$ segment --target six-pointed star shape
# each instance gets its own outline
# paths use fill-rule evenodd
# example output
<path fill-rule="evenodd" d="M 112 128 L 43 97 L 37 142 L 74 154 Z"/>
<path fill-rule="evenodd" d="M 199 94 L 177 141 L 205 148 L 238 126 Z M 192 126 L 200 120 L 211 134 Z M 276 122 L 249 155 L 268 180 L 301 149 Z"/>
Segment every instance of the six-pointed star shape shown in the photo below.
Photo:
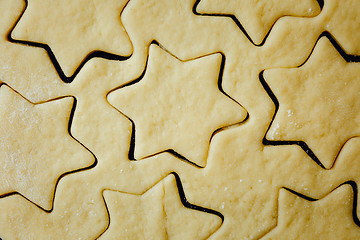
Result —
<path fill-rule="evenodd" d="M 360 230 L 359 226 L 355 224 L 352 213 L 353 207 L 353 198 L 354 196 L 352 187 L 348 184 L 344 184 L 336 189 L 328 195 L 321 199 L 316 201 L 310 201 L 305 199 L 284 189 L 280 189 L 279 200 L 279 205 L 278 226 L 263 238 L 263 240 L 280 239 L 288 240 L 303 239 L 331 239 L 335 240 L 342 239 L 360 239 Z"/>
<path fill-rule="evenodd" d="M 135 146 L 134 155 L 137 160 L 169 150 L 172 150 L 199 166 L 205 166 L 209 143 L 213 133 L 218 129 L 243 121 L 246 117 L 246 111 L 240 105 L 220 91 L 218 86 L 220 67 L 222 59 L 221 54 L 214 54 L 187 61 L 181 61 L 155 44 L 152 44 L 149 49 L 149 59 L 144 75 L 139 79 L 135 80 L 135 84 L 123 87 L 112 92 L 108 96 L 108 101 L 134 122 L 135 126 Z"/>
<path fill-rule="evenodd" d="M 234 20 L 239 25 L 241 24 L 244 28 L 250 39 L 255 45 L 263 45 L 266 36 L 277 19 L 283 16 L 289 15 L 292 16 L 298 16 L 311 17 L 320 13 L 320 7 L 316 0 L 289 0 L 285 1 L 269 0 L 232 0 L 228 1 L 218 0 L 201 0 L 196 8 L 197 12 L 201 14 L 210 15 L 214 14 L 216 15 L 235 16 Z"/>
<path fill-rule="evenodd" d="M 99 239 L 203 239 L 207 238 L 218 229 L 222 221 L 219 216 L 196 210 L 194 205 L 191 209 L 182 204 L 174 175 L 170 175 L 164 179 L 142 195 L 138 195 L 106 190 L 104 193 L 104 197 L 107 204 L 110 216 L 110 224 L 109 229 Z M 135 205 L 136 208 L 130 207 Z"/>
<path fill-rule="evenodd" d="M 11 36 L 17 42 L 44 47 L 43 43 L 51 48 L 49 50 L 50 57 L 54 53 L 56 59 L 52 59 L 55 66 L 61 68 L 57 70 L 63 79 L 76 74 L 76 69 L 80 67 L 86 57 L 91 57 L 90 53 L 102 52 L 104 57 L 118 59 L 115 55 L 128 56 L 132 53 L 132 45 L 124 28 L 120 19 L 120 15 L 128 0 L 58 0 L 54 1 L 46 0 L 28 0 L 28 4 L 23 14 L 13 30 Z M 103 52 L 112 53 L 107 54 Z"/>
<path fill-rule="evenodd" d="M 0 176 L 0 196 L 18 192 L 42 208 L 48 210 L 52 209 L 52 203 L 56 185 L 59 177 L 65 173 L 77 170 L 88 166 L 95 162 L 92 154 L 88 151 L 69 135 L 68 130 L 68 124 L 71 110 L 73 106 L 73 98 L 68 97 L 44 103 L 34 105 L 23 98 L 6 85 L 0 86 L 0 117 L 1 121 L 0 130 L 0 157 L 1 161 Z"/>
<path fill-rule="evenodd" d="M 317 43 L 313 52 L 307 61 L 301 67 L 286 69 L 273 69 L 264 71 L 264 77 L 271 89 L 279 100 L 279 108 L 274 120 L 266 136 L 270 140 L 277 140 L 304 141 L 314 153 L 322 164 L 327 168 L 332 167 L 337 155 L 345 142 L 350 138 L 360 134 L 360 64 L 355 62 L 346 62 L 340 54 L 326 37 L 321 37 Z"/>

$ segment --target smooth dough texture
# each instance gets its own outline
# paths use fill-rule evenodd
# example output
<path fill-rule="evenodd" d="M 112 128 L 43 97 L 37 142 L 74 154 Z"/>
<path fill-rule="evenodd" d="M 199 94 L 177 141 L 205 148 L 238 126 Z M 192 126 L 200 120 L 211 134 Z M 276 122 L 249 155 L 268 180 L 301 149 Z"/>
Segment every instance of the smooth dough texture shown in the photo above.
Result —
<path fill-rule="evenodd" d="M 191 162 L 201 166 L 205 165 L 208 152 L 208 144 L 214 132 L 219 129 L 243 121 L 246 117 L 246 110 L 218 89 L 220 67 L 222 59 L 221 54 L 215 54 L 184 62 L 171 55 L 155 45 L 151 45 L 149 51 L 149 58 L 145 73 L 142 79 L 132 85 L 121 88 L 109 94 L 108 101 L 132 120 L 135 126 L 135 143 L 134 157 L 139 159 L 159 153 L 170 149 L 183 156 Z"/>
<path fill-rule="evenodd" d="M 1 123 L 0 132 L 1 136 L 0 143 L 0 156 L 2 163 L 2 167 L 0 170 L 0 195 L 8 194 L 14 192 L 18 192 L 31 201 L 43 208 L 49 210 L 51 209 L 55 186 L 60 176 L 66 173 L 90 166 L 94 161 L 94 156 L 89 152 L 68 134 L 68 124 L 73 101 L 70 97 L 35 105 L 24 99 L 7 86 L 3 84 L 0 88 L 0 103 L 1 107 L 0 114 Z"/>
<path fill-rule="evenodd" d="M 271 126 L 267 135 L 267 139 L 278 140 L 301 140 L 306 142 L 326 168 L 331 168 L 340 150 L 346 141 L 351 138 L 360 135 L 360 95 L 360 64 L 355 62 L 346 62 L 345 60 L 330 42 L 327 38 L 323 37 L 317 43 L 314 50 L 307 61 L 301 66 L 297 68 L 287 69 L 273 69 L 265 71 L 264 76 L 270 87 L 278 98 L 279 104 L 279 109 Z"/>
<path fill-rule="evenodd" d="M 192 210 L 183 206 L 180 200 L 174 175 L 170 175 L 152 188 L 142 195 L 133 195 L 119 192 L 105 191 L 104 196 L 108 206 L 111 221 L 109 228 L 99 239 L 193 239 L 204 239 L 212 234 L 221 224 L 221 218 L 215 215 L 210 219 L 206 213 Z M 129 210 L 119 212 L 118 208 Z"/>
<path fill-rule="evenodd" d="M 284 189 L 280 190 L 279 199 L 279 207 L 278 226 L 265 237 L 261 239 L 269 240 L 276 239 L 292 240 L 299 239 L 331 239 L 335 240 L 340 239 L 358 239 L 360 236 L 360 228 L 355 224 L 352 216 L 353 200 L 353 188 L 349 185 L 342 185 L 323 198 L 316 201 L 309 201 L 293 194 Z"/>
<path fill-rule="evenodd" d="M 62 82 L 48 56 L 45 50 L 38 48 L 33 48 L 28 46 L 11 43 L 8 39 L 9 30 L 14 26 L 15 22 L 20 16 L 26 2 L 19 0 L 9 1 L 3 0 L 0 3 L 0 8 L 2 12 L 0 19 L 0 82 L 4 82 L 15 89 L 22 95 L 29 100 L 33 102 L 41 102 L 62 96 L 67 92 L 67 86 Z"/>
<path fill-rule="evenodd" d="M 261 44 L 275 22 L 279 18 L 285 16 L 296 16 L 313 17 L 320 13 L 320 5 L 314 0 L 293 0 L 287 1 L 265 0 L 256 1 L 250 0 L 231 0 L 227 1 L 217 0 L 201 0 L 196 10 L 200 13 L 209 14 L 231 15 L 235 16 L 241 25 L 242 25 L 252 41 L 257 45 Z"/>
<path fill-rule="evenodd" d="M 357 239 L 359 234 L 360 199 L 356 190 L 360 182 L 359 84 L 360 26 L 360 2 L 356 0 L 324 0 L 324 6 L 313 0 L 290 1 L 202 0 L 68 0 L 64 1 L 16 0 L 0 0 L 0 118 L 0 239 L 118 239 L 209 239 Z"/>
<path fill-rule="evenodd" d="M 103 51 L 124 56 L 129 56 L 132 52 L 132 45 L 121 22 L 120 15 L 128 0 L 95 0 L 89 1 L 83 0 L 69 1 L 60 0 L 54 1 L 32 0 L 28 0 L 26 8 L 18 23 L 16 25 L 12 33 L 12 37 L 17 40 L 46 44 L 50 47 L 66 76 L 71 76 L 79 65 L 87 55 L 96 50 Z"/>

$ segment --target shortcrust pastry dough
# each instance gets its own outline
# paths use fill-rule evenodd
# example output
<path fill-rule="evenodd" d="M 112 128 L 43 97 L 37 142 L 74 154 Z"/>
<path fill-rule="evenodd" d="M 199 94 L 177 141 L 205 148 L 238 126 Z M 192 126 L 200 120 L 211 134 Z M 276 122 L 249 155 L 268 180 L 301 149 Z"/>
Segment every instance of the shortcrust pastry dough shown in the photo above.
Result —
<path fill-rule="evenodd" d="M 19 193 L 42 208 L 48 210 L 52 209 L 52 204 L 55 187 L 59 177 L 63 174 L 90 166 L 94 161 L 94 157 L 79 143 L 69 135 L 68 128 L 70 113 L 74 100 L 70 97 L 35 105 L 29 102 L 5 85 L 0 86 L 0 103 L 1 107 L 0 116 L 1 121 L 0 134 L 2 136 L 0 140 L 0 155 L 2 166 L 0 170 L 0 195 L 9 194 L 15 192 Z"/>
<path fill-rule="evenodd" d="M 36 200 L 27 199 L 17 194 L 1 197 L 0 202 L 0 237 L 8 239 L 95 239 L 100 236 L 116 236 L 126 228 L 112 227 L 111 216 L 133 216 L 128 212 L 136 212 L 139 205 L 167 206 L 169 217 L 158 222 L 154 221 L 154 226 L 165 226 L 174 238 L 188 234 L 194 239 L 206 237 L 213 232 L 209 239 L 247 239 L 270 238 L 279 231 L 284 233 L 280 238 L 303 231 L 302 218 L 296 214 L 282 218 L 283 212 L 277 208 L 284 209 L 294 196 L 284 193 L 283 187 L 319 200 L 311 203 L 314 215 L 308 215 L 314 218 L 323 216 L 314 214 L 326 208 L 332 213 L 340 213 L 333 219 L 346 218 L 348 232 L 358 233 L 358 228 L 349 212 L 354 211 L 352 204 L 354 198 L 349 185 L 341 185 L 348 181 L 360 184 L 359 166 L 360 138 L 355 134 L 344 138 L 342 147 L 327 166 L 332 166 L 330 170 L 323 169 L 298 146 L 267 146 L 262 143 L 270 124 L 275 113 L 275 106 L 259 79 L 259 74 L 264 70 L 265 81 L 270 83 L 267 73 L 294 68 L 305 62 L 311 61 L 312 51 L 315 45 L 317 50 L 327 39 L 318 39 L 322 31 L 328 31 L 347 54 L 359 55 L 359 0 L 340 1 L 334 0 L 325 0 L 320 13 L 317 5 L 312 7 L 313 13 L 298 14 L 307 17 L 280 16 L 271 29 L 262 47 L 252 44 L 230 17 L 220 16 L 201 16 L 193 12 L 196 0 L 133 0 L 116 2 L 116 8 L 107 7 L 108 12 L 103 11 L 99 22 L 106 21 L 98 29 L 110 29 L 109 34 L 115 36 L 93 46 L 102 39 L 86 28 L 78 32 L 78 25 L 71 23 L 65 24 L 70 30 L 65 32 L 61 20 L 52 28 L 35 28 L 33 24 L 47 11 L 34 12 L 30 7 L 34 0 L 29 0 L 29 7 L 12 33 L 15 40 L 21 33 L 24 40 L 48 44 L 66 74 L 71 75 L 77 68 L 79 72 L 71 84 L 62 83 L 44 49 L 11 42 L 6 38 L 23 10 L 24 2 L 15 0 L 0 0 L 1 9 L 5 9 L 0 22 L 1 34 L 0 79 L 27 99 L 39 106 L 64 101 L 72 95 L 76 101 L 70 132 L 78 141 L 77 146 L 86 152 L 85 147 L 96 157 L 96 166 L 90 169 L 63 176 L 51 194 L 54 198 L 52 207 L 44 205 L 48 212 L 38 207 Z M 121 87 L 137 79 L 148 70 L 147 60 L 151 60 L 153 49 L 165 55 L 166 61 L 158 59 L 160 67 L 166 67 L 171 58 L 177 64 L 193 64 L 223 55 L 225 59 L 221 86 L 228 97 L 220 92 L 215 77 L 212 87 L 225 99 L 235 105 L 235 111 L 249 112 L 249 117 L 242 122 L 244 115 L 225 124 L 240 123 L 236 126 L 216 132 L 204 148 L 207 154 L 200 169 L 167 152 L 157 153 L 140 161 L 128 161 L 132 130 L 131 122 L 117 110 L 127 103 L 122 101 L 117 103 L 116 109 L 110 105 L 112 94 L 123 92 L 142 84 L 143 80 L 128 86 Z M 167 188 L 168 178 L 159 184 L 170 172 L 176 172 L 180 177 L 188 202 L 218 212 L 224 216 L 224 221 L 218 229 L 218 217 L 208 212 L 204 213 L 179 205 L 179 191 L 172 181 Z M 98 50 L 132 57 L 123 61 L 111 61 L 99 58 L 91 59 L 83 66 L 79 65 L 88 54 Z M 84 1 L 57 1 L 64 7 L 59 10 L 71 10 L 74 16 L 84 16 L 90 12 L 77 10 Z M 136 194 L 133 206 L 116 204 L 112 200 L 121 196 Z M 343 230 L 335 229 L 338 233 L 329 236 L 328 225 L 324 223 L 318 238 L 344 236 Z M 211 67 L 198 65 L 195 72 L 202 68 L 206 74 L 218 72 L 218 63 Z M 286 232 L 279 223 L 285 220 L 293 221 L 292 232 Z M 105 8 L 116 1 L 90 1 Z M 84 40 L 76 38 L 83 30 L 92 36 Z M 186 225 L 177 225 L 183 213 L 189 220 Z M 307 204 L 304 199 L 293 201 L 300 208 Z M 148 114 L 157 110 L 156 105 L 145 109 Z M 159 195 L 148 199 L 144 196 L 158 191 Z M 242 9 L 250 15 L 255 16 L 254 9 Z M 327 43 L 333 54 L 340 57 L 331 44 Z M 165 49 L 160 49 L 150 43 L 154 40 Z M 67 12 L 53 11 L 53 18 Z M 151 210 L 142 214 L 144 218 L 151 217 Z M 181 97 L 181 91 L 176 91 L 171 97 Z M 249 25 L 238 19 L 248 32 Z M 202 124 L 212 123 L 212 119 L 204 119 Z M 45 194 L 32 197 L 45 200 Z M 44 18 L 38 23 L 48 26 L 51 22 L 43 22 Z M 162 187 L 172 194 L 160 193 Z M 167 96 L 164 89 L 157 97 Z M 185 156 L 191 150 L 178 151 Z M 332 210 L 336 204 L 345 207 Z M 201 0 L 198 6 L 205 5 L 206 0 Z M 319 149 L 308 144 L 315 153 Z M 343 66 L 359 64 L 344 62 Z M 281 98 L 270 85 L 277 98 Z M 146 103 L 151 105 L 152 99 L 147 99 Z M 52 30 L 61 35 L 51 35 Z M 270 11 L 266 18 L 274 14 Z M 352 97 L 351 92 L 344 97 Z"/>
<path fill-rule="evenodd" d="M 279 18 L 285 16 L 294 16 L 313 17 L 320 13 L 320 7 L 316 0 L 292 0 L 288 1 L 266 0 L 230 0 L 226 1 L 220 0 L 201 0 L 195 11 L 203 14 L 224 15 L 233 15 L 242 25 L 252 41 L 257 45 L 261 44 L 275 22 Z"/>
<path fill-rule="evenodd" d="M 360 229 L 354 222 L 352 214 L 353 202 L 353 188 L 349 185 L 342 185 L 323 198 L 316 201 L 309 201 L 293 194 L 284 189 L 280 190 L 279 199 L 279 213 L 277 227 L 262 239 L 266 240 L 279 239 L 289 240 L 302 239 L 331 239 L 335 240 L 340 239 L 360 239 Z"/>
<path fill-rule="evenodd" d="M 108 95 L 108 99 L 110 103 L 134 122 L 135 128 L 135 148 L 134 153 L 135 159 L 141 159 L 170 149 L 183 156 L 191 162 L 199 166 L 205 166 L 208 152 L 208 144 L 214 132 L 219 129 L 243 121 L 246 117 L 246 110 L 223 93 L 218 87 L 220 69 L 222 58 L 220 54 L 215 54 L 184 62 L 180 60 L 153 44 L 150 46 L 148 63 L 143 77 L 133 84 L 116 90 Z"/>
<path fill-rule="evenodd" d="M 23 96 L 27 99 L 33 102 L 41 102 L 61 96 L 65 95 L 67 91 L 67 86 L 62 82 L 55 69 L 48 57 L 46 51 L 41 49 L 15 44 L 8 41 L 8 35 L 10 30 L 14 25 L 16 21 L 19 17 L 24 7 L 25 2 L 21 0 L 8 1 L 6 0 L 0 0 L 0 7 L 1 11 L 0 24 L 0 82 L 4 82 L 15 89 Z"/>
<path fill-rule="evenodd" d="M 206 213 L 192 210 L 184 207 L 180 200 L 179 195 L 174 176 L 171 175 L 164 179 L 142 195 L 135 195 L 105 190 L 104 195 L 108 208 L 110 216 L 110 224 L 109 229 L 98 239 L 180 239 L 204 239 L 211 235 L 221 225 L 221 221 L 220 217 L 216 216 L 209 218 Z M 119 207 L 121 209 L 127 209 L 127 211 L 118 211 Z"/>
<path fill-rule="evenodd" d="M 283 69 L 273 69 L 264 71 L 264 78 L 278 99 L 279 103 L 279 109 L 269 130 L 266 137 L 273 140 L 301 140 L 307 143 L 323 165 L 327 168 L 331 168 L 339 152 L 346 141 L 351 138 L 360 135 L 360 64 L 355 62 L 346 62 L 345 60 L 330 42 L 327 38 L 323 37 L 317 43 L 308 60 L 301 66 L 297 68 Z"/>
<path fill-rule="evenodd" d="M 66 76 L 71 76 L 79 65 L 87 55 L 94 51 L 103 51 L 123 56 L 129 56 L 132 52 L 132 45 L 121 22 L 120 15 L 128 0 L 93 0 L 89 1 L 85 0 L 59 0 L 55 1 L 43 0 L 27 0 L 27 6 L 19 21 L 16 25 L 12 33 L 12 37 L 17 40 L 46 44 L 50 47 Z"/>

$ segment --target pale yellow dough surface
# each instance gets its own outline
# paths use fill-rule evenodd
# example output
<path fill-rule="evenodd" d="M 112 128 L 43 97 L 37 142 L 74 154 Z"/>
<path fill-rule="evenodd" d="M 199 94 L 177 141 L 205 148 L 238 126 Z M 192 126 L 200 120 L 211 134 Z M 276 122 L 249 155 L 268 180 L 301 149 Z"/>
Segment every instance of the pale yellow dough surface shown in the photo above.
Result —
<path fill-rule="evenodd" d="M 327 38 L 323 37 L 317 43 L 314 50 L 307 61 L 301 67 L 288 69 L 273 69 L 265 71 L 264 77 L 277 98 L 279 102 L 279 109 L 271 126 L 267 135 L 267 139 L 278 140 L 301 140 L 308 144 L 323 165 L 327 168 L 331 168 L 339 152 L 346 141 L 351 138 L 360 135 L 360 64 L 355 62 L 347 63 L 340 54 L 330 42 Z"/>
<path fill-rule="evenodd" d="M 208 153 L 208 146 L 213 133 L 219 129 L 243 121 L 246 117 L 246 110 L 219 90 L 218 86 L 220 67 L 222 59 L 221 54 L 215 54 L 184 62 L 171 55 L 154 44 L 150 46 L 148 62 L 144 76 L 138 83 L 111 92 L 108 97 L 110 103 L 135 123 L 135 149 L 134 153 L 135 159 L 141 159 L 168 150 L 173 150 L 198 166 L 205 166 Z"/>
<path fill-rule="evenodd" d="M 5 239 L 120 239 L 218 239 L 358 239 L 360 229 L 353 217 L 360 216 L 359 197 L 354 210 L 355 193 L 351 187 L 360 184 L 359 81 L 360 30 L 360 2 L 356 0 L 325 0 L 322 10 L 315 0 L 290 1 L 142 0 L 45 1 L 29 0 L 27 8 L 24 0 L 0 0 L 0 83 L 1 146 L 0 173 L 0 238 Z M 78 71 L 70 85 L 64 83 L 45 49 L 15 42 L 18 40 L 48 45 L 68 78 Z M 264 137 L 269 141 L 305 141 L 324 167 L 318 164 L 298 145 L 265 144 Z M 84 59 L 95 51 L 105 51 L 124 60 L 110 60 L 99 57 L 90 59 L 82 66 Z M 234 14 L 254 43 L 249 40 L 230 17 L 222 16 L 207 16 Z M 266 83 L 280 103 L 278 112 L 266 88 Z M 347 62 L 328 38 L 333 38 L 341 48 L 340 53 L 356 62 Z M 318 199 L 310 202 L 300 196 Z M 329 35 L 320 38 L 325 30 Z M 9 32 L 15 43 L 8 38 Z"/>
<path fill-rule="evenodd" d="M 289 0 L 285 1 L 269 0 L 230 0 L 226 1 L 222 0 L 201 0 L 197 8 L 197 12 L 202 14 L 233 15 L 240 23 L 242 25 L 252 41 L 257 45 L 261 44 L 275 22 L 275 21 L 284 16 L 296 16 L 313 17 L 320 13 L 320 5 L 314 0 Z"/>
<path fill-rule="evenodd" d="M 19 193 L 42 208 L 48 210 L 52 209 L 52 202 L 56 183 L 62 174 L 90 166 L 95 160 L 93 156 L 88 151 L 69 135 L 68 130 L 68 124 L 73 101 L 71 97 L 59 99 L 45 103 L 34 105 L 5 85 L 0 86 L 0 104 L 1 106 L 0 117 L 2 123 L 0 129 L 0 155 L 2 166 L 0 170 L 0 195 L 3 195 L 15 192 Z"/>
<path fill-rule="evenodd" d="M 29 0 L 23 15 L 11 34 L 14 39 L 45 44 L 50 47 L 66 76 L 71 76 L 79 65 L 87 55 L 96 50 L 99 50 L 123 56 L 129 56 L 132 52 L 132 45 L 121 22 L 120 15 L 128 0 L 93 0 L 89 1 L 85 0 L 58 0 L 54 1 L 46 0 Z"/>
<path fill-rule="evenodd" d="M 221 218 L 215 215 L 210 219 L 206 213 L 192 210 L 183 206 L 180 199 L 174 175 L 171 175 L 164 179 L 142 195 L 135 195 L 105 190 L 104 195 L 110 215 L 110 224 L 109 229 L 98 239 L 160 239 L 205 239 L 218 229 L 221 224 Z M 119 212 L 118 208 L 128 210 Z"/>
<path fill-rule="evenodd" d="M 40 102 L 61 96 L 66 92 L 67 88 L 65 84 L 61 80 L 48 57 L 46 51 L 42 49 L 29 47 L 24 45 L 20 45 L 14 44 L 8 41 L 8 37 L 9 31 L 13 26 L 24 8 L 25 2 L 21 0 L 8 1 L 6 0 L 0 0 L 0 8 L 2 13 L 0 19 L 0 81 L 5 82 L 10 86 L 14 88 L 32 102 Z"/>
<path fill-rule="evenodd" d="M 354 194 L 351 185 L 342 185 L 326 196 L 316 201 L 309 201 L 291 193 L 284 189 L 280 190 L 279 199 L 279 211 L 277 227 L 262 239 L 266 240 L 285 239 L 283 240 L 312 239 L 328 239 L 335 240 L 342 239 L 347 240 L 360 238 L 360 228 L 354 223 L 352 215 L 353 201 Z"/>

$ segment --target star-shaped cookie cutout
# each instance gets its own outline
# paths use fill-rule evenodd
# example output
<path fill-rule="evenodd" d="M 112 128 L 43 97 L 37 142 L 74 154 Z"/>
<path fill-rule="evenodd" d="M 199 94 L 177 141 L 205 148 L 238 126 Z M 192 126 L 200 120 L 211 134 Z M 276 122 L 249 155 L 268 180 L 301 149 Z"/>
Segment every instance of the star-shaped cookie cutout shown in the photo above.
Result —
<path fill-rule="evenodd" d="M 222 221 L 219 216 L 207 213 L 200 210 L 193 206 L 190 208 L 183 205 L 178 191 L 177 182 L 174 175 L 170 175 L 164 179 L 142 195 L 136 195 L 107 190 L 103 193 L 108 209 L 110 217 L 110 223 L 109 227 L 99 239 L 203 239 L 207 238 L 218 229 Z M 130 207 L 135 205 L 136 208 Z"/>
<path fill-rule="evenodd" d="M 41 102 L 61 96 L 67 95 L 67 86 L 61 80 L 52 64 L 49 60 L 47 53 L 38 48 L 32 48 L 25 45 L 21 45 L 10 42 L 8 37 L 9 31 L 13 26 L 16 21 L 23 10 L 25 3 L 23 0 L 17 0 L 13 1 L 0 1 L 0 8 L 2 13 L 0 19 L 0 83 L 3 82 L 9 85 L 30 101 L 35 102 Z"/>
<path fill-rule="evenodd" d="M 120 19 L 120 15 L 128 0 L 95 0 L 91 1 L 83 0 L 59 0 L 55 1 L 45 0 L 28 0 L 23 14 L 10 35 L 14 42 L 26 44 L 38 47 L 42 47 L 46 49 L 61 78 L 66 82 L 71 82 L 77 73 L 87 60 L 93 57 L 103 57 L 111 59 L 122 59 L 132 54 L 132 45 L 125 30 Z"/>
<path fill-rule="evenodd" d="M 2 85 L 0 89 L 0 117 L 1 121 L 0 130 L 0 157 L 1 161 L 0 176 L 0 196 L 5 196 L 16 192 L 19 193 L 40 207 L 47 210 L 51 209 L 56 185 L 60 177 L 66 173 L 87 167 L 94 163 L 94 159 L 93 155 L 74 139 L 68 133 L 70 115 L 73 107 L 74 98 L 68 97 L 39 104 L 34 104 L 29 102 L 6 85 Z"/>
<path fill-rule="evenodd" d="M 266 235 L 261 239 L 282 239 L 286 240 L 293 239 L 332 239 L 336 240 L 341 239 L 360 239 L 360 227 L 354 222 L 353 213 L 353 198 L 354 196 L 352 187 L 348 184 L 344 184 L 336 189 L 328 195 L 319 200 L 307 200 L 287 190 L 283 189 L 280 190 L 279 199 L 279 207 L 278 224 L 276 228 Z"/>
<path fill-rule="evenodd" d="M 246 110 L 220 90 L 221 86 L 221 70 L 222 54 L 213 54 L 192 60 L 184 61 L 178 59 L 155 44 L 151 44 L 149 51 L 148 63 L 143 75 L 130 86 L 126 85 L 108 94 L 108 102 L 134 122 L 135 127 L 134 154 L 135 159 L 142 159 L 169 150 L 174 151 L 189 161 L 199 166 L 205 165 L 210 140 L 216 130 L 243 121 L 246 117 Z"/>
<path fill-rule="evenodd" d="M 274 0 L 232 0 L 228 1 L 218 0 L 201 0 L 197 6 L 195 4 L 195 10 L 202 15 L 231 16 L 236 23 L 244 32 L 255 45 L 262 45 L 266 39 L 266 37 L 274 24 L 280 17 L 287 16 L 295 16 L 310 17 L 315 16 L 320 13 L 320 7 L 316 0 L 295 0 L 281 1 L 281 2 Z"/>
<path fill-rule="evenodd" d="M 279 102 L 279 107 L 274 119 L 266 136 L 268 140 L 278 140 L 301 141 L 305 142 L 322 164 L 327 168 L 332 167 L 337 155 L 345 142 L 350 138 L 360 134 L 360 118 L 359 114 L 360 108 L 360 64 L 355 62 L 347 62 L 329 41 L 326 37 L 322 37 L 317 43 L 313 52 L 305 63 L 296 68 L 273 69 L 264 71 L 264 79 L 269 85 Z"/>

